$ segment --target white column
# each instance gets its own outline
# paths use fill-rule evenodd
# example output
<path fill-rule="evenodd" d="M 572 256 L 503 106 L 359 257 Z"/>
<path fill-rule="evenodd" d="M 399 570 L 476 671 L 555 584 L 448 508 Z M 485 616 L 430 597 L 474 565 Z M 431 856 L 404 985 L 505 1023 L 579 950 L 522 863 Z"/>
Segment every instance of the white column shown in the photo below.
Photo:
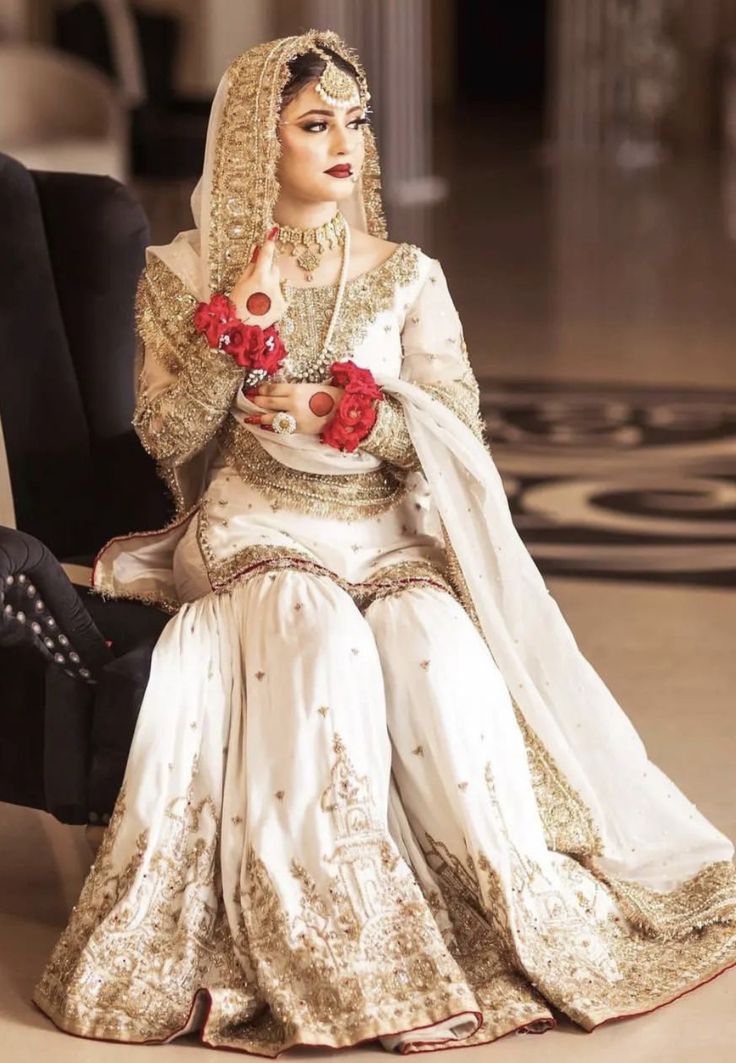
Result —
<path fill-rule="evenodd" d="M 387 203 L 402 206 L 433 203 L 447 195 L 446 181 L 432 174 L 431 159 L 432 111 L 430 36 L 430 4 L 422 0 L 307 0 L 304 5 L 304 24 L 318 29 L 333 29 L 358 51 L 366 68 L 370 87 L 382 165 L 384 194 Z"/>

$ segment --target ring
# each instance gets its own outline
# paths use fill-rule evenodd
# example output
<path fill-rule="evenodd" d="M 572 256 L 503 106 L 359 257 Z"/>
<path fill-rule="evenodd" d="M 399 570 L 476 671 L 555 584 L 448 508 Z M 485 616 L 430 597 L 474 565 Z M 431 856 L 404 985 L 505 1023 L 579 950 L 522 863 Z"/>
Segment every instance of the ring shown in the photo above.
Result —
<path fill-rule="evenodd" d="M 272 423 L 273 431 L 279 434 L 290 434 L 296 431 L 296 420 L 293 415 L 285 411 L 280 411 L 274 417 Z"/>

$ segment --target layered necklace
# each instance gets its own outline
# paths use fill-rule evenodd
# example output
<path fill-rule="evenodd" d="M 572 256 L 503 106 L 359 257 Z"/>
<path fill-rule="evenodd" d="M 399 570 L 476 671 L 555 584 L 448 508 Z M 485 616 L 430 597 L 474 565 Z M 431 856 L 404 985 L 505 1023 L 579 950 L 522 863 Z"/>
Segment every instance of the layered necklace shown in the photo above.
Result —
<path fill-rule="evenodd" d="M 335 301 L 320 351 L 311 358 L 306 378 L 318 383 L 329 376 L 328 370 L 336 356 L 331 350 L 331 343 L 342 305 L 349 271 L 351 244 L 350 229 L 343 215 L 338 211 L 330 220 L 319 227 L 304 229 L 281 226 L 278 241 L 279 247 L 283 244 L 297 249 L 288 253 L 293 254 L 301 268 L 306 270 L 306 280 L 312 280 L 312 272 L 317 266 L 327 246 L 343 246 L 343 254 Z M 304 265 L 304 260 L 314 246 L 318 247 L 316 262 L 310 258 L 311 266 Z M 283 368 L 293 371 L 297 366 L 290 366 L 288 356 Z M 302 373 L 306 372 L 306 366 L 299 366 Z M 334 238 L 335 244 L 326 243 Z"/>

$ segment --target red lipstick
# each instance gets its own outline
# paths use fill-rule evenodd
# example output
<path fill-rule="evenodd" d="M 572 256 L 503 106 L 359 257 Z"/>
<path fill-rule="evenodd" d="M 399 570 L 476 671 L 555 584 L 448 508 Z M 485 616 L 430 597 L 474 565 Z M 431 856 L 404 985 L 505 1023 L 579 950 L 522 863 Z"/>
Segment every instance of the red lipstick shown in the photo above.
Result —
<path fill-rule="evenodd" d="M 324 172 L 330 175 L 339 178 L 345 178 L 351 176 L 352 168 L 350 164 L 339 164 Z"/>

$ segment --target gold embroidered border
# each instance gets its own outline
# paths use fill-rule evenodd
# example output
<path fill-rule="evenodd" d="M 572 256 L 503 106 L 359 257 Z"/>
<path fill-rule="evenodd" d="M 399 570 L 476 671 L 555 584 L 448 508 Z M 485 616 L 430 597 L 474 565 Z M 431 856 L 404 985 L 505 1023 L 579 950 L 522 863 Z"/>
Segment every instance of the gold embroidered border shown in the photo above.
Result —
<path fill-rule="evenodd" d="M 610 889 L 628 920 L 644 935 L 666 941 L 676 941 L 691 934 L 695 931 L 714 924 L 736 924 L 736 869 L 731 861 L 719 861 L 707 865 L 689 879 L 670 891 L 660 892 L 638 883 L 611 876 L 595 866 L 592 860 L 584 859 L 582 864 Z"/>
<path fill-rule="evenodd" d="M 569 783 L 552 756 L 529 725 L 512 695 L 515 713 L 524 739 L 534 791 L 548 846 L 559 852 L 594 855 L 602 853 L 602 841 L 591 812 L 579 794 Z M 446 528 L 442 523 L 445 554 L 448 564 L 449 579 L 460 601 L 486 643 L 488 645 L 460 564 Z"/>
<path fill-rule="evenodd" d="M 330 350 L 340 352 L 342 357 L 349 357 L 363 340 L 379 314 L 394 307 L 401 288 L 410 284 L 418 277 L 420 249 L 415 245 L 403 242 L 379 265 L 347 282 L 342 305 Z M 330 356 L 323 361 L 319 358 L 338 287 L 336 283 L 313 288 L 287 286 L 290 304 L 279 323 L 289 354 L 286 364 L 289 379 L 318 382 L 329 379 L 329 367 L 334 359 Z"/>
<path fill-rule="evenodd" d="M 90 591 L 105 600 L 131 600 L 154 606 L 172 615 L 178 611 L 180 604 L 177 600 L 162 593 L 128 591 L 123 587 L 116 586 L 109 574 L 95 586 L 95 574 L 103 553 L 116 544 L 131 538 L 152 538 L 163 535 L 179 526 L 193 516 L 200 507 L 201 503 L 197 502 L 183 513 L 179 513 L 175 518 L 162 528 L 150 531 L 136 532 L 112 538 L 98 551 L 93 563 L 93 572 Z"/>
<path fill-rule="evenodd" d="M 244 916 L 250 949 L 259 958 L 259 981 L 272 1001 L 278 1000 L 290 1022 L 289 1039 L 306 1041 L 303 1031 L 309 1031 L 309 1042 L 349 1045 L 369 1036 L 431 1023 L 471 1010 L 480 1022 L 476 999 L 447 947 L 409 867 L 403 862 L 385 829 L 383 812 L 376 808 L 369 776 L 358 774 L 339 733 L 333 733 L 330 778 L 320 796 L 319 807 L 330 819 L 331 852 L 324 853 L 323 866 L 330 868 L 328 889 L 321 889 L 308 870 L 293 857 L 290 870 L 300 892 L 299 915 L 289 914 L 262 858 L 249 846 L 246 863 Z"/>
<path fill-rule="evenodd" d="M 357 52 L 345 44 L 337 34 L 328 30 L 310 30 L 302 34 L 260 44 L 234 59 L 227 71 L 228 88 L 214 145 L 208 240 L 210 276 L 213 290 L 229 290 L 240 275 L 247 262 L 254 243 L 261 241 L 274 221 L 272 212 L 280 192 L 276 174 L 280 148 L 277 131 L 283 89 L 290 76 L 289 62 L 297 55 L 310 50 L 314 43 L 324 43 L 352 63 L 362 79 L 366 76 Z M 372 129 L 368 126 L 363 128 L 364 158 L 360 185 L 369 233 L 385 239 L 386 227 L 381 196 L 379 158 Z"/>
<path fill-rule="evenodd" d="M 287 467 L 269 455 L 250 432 L 232 418 L 223 430 L 221 444 L 225 460 L 234 466 L 243 480 L 255 486 L 271 501 L 305 514 L 347 521 L 378 515 L 398 504 L 406 496 L 405 482 L 389 467 L 351 474 L 327 474 L 304 472 Z"/>
<path fill-rule="evenodd" d="M 212 553 L 207 540 L 208 517 L 206 504 L 199 511 L 198 540 L 213 590 L 219 593 L 229 590 L 234 584 L 251 578 L 264 572 L 292 568 L 328 578 L 348 593 L 362 612 L 375 601 L 416 585 L 431 586 L 455 596 L 454 591 L 442 572 L 431 562 L 420 558 L 388 565 L 364 581 L 352 582 L 338 575 L 332 570 L 314 559 L 305 551 L 292 547 L 256 544 L 244 548 L 225 560 L 220 560 Z"/>
<path fill-rule="evenodd" d="M 512 695 L 514 711 L 524 739 L 532 783 L 548 848 L 563 853 L 579 856 L 600 855 L 603 850 L 602 839 L 590 810 L 580 795 L 570 783 L 540 739 L 530 726 Z"/>

